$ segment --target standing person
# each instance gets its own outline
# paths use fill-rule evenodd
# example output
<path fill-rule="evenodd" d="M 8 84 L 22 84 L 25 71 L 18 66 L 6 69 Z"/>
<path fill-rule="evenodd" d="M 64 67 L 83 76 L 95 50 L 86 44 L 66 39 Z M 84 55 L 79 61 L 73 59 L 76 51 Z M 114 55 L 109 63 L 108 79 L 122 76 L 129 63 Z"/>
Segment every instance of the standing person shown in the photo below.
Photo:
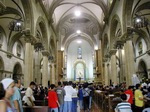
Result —
<path fill-rule="evenodd" d="M 59 103 L 58 100 L 57 93 L 55 91 L 55 86 L 56 85 L 52 84 L 50 86 L 50 91 L 48 93 L 48 100 L 49 112 L 58 112 Z"/>
<path fill-rule="evenodd" d="M 72 104 L 72 97 L 74 90 L 72 86 L 71 87 L 72 82 L 70 80 L 69 82 L 65 82 L 65 86 L 64 89 L 66 93 L 65 97 L 64 98 L 64 105 L 63 112 L 71 112 Z"/>
<path fill-rule="evenodd" d="M 72 112 L 77 112 L 77 103 L 78 99 L 77 92 L 78 92 L 76 88 L 76 84 L 71 85 L 73 86 L 74 91 L 72 97 Z"/>
<path fill-rule="evenodd" d="M 79 85 L 78 93 L 79 101 L 80 110 L 84 109 L 83 108 L 83 94 L 81 85 Z"/>
<path fill-rule="evenodd" d="M 0 112 L 6 112 L 6 108 L 7 106 L 4 100 L 5 95 L 5 91 L 3 87 L 3 85 L 4 84 L 0 83 L 0 105 L 1 109 L 0 107 Z"/>
<path fill-rule="evenodd" d="M 142 112 L 144 105 L 144 97 L 141 90 L 139 89 L 141 89 L 141 85 L 140 84 L 136 84 L 135 97 L 135 108 L 136 112 Z"/>
<path fill-rule="evenodd" d="M 127 96 L 127 100 L 131 105 L 132 110 L 134 110 L 133 101 L 134 96 L 133 93 L 133 86 L 129 86 L 128 88 L 129 89 L 124 92 Z"/>
<path fill-rule="evenodd" d="M 7 106 L 6 107 L 6 112 L 16 112 L 14 107 L 12 106 L 10 102 L 10 98 L 14 93 L 14 80 L 10 78 L 6 78 L 2 80 L 1 83 L 2 83 L 4 88 L 6 92 L 4 100 Z M 3 112 L 3 111 L 2 110 L 2 112 Z"/>
<path fill-rule="evenodd" d="M 17 111 L 15 112 L 23 112 L 22 102 L 21 97 L 20 90 L 19 89 L 21 86 L 21 81 L 19 79 L 15 79 L 14 81 L 15 85 L 14 89 L 15 91 L 13 95 L 11 97 L 11 102 L 13 106 L 14 106 Z"/>
<path fill-rule="evenodd" d="M 127 95 L 125 94 L 121 94 L 121 96 L 122 102 L 117 104 L 116 109 L 115 107 L 115 112 L 132 112 L 131 108 L 131 104 L 126 101 L 127 99 Z"/>
<path fill-rule="evenodd" d="M 58 86 L 56 90 L 58 96 L 58 100 L 60 105 L 59 110 L 59 112 L 63 112 L 64 101 L 64 97 L 66 93 L 65 94 L 65 90 L 61 87 L 61 82 L 58 82 Z"/>
<path fill-rule="evenodd" d="M 84 111 L 89 110 L 89 101 L 90 89 L 88 87 L 88 83 L 85 83 L 83 86 L 83 92 L 82 90 L 83 94 L 83 101 Z"/>
<path fill-rule="evenodd" d="M 23 100 L 26 106 L 35 106 L 34 102 L 35 100 L 34 96 L 33 95 L 33 90 L 32 89 L 34 88 L 36 84 L 32 81 L 27 89 L 24 97 L 23 96 Z"/>
<path fill-rule="evenodd" d="M 89 98 L 89 109 L 91 109 L 92 102 L 92 98 L 94 94 L 94 89 L 93 84 L 92 82 L 89 86 L 90 91 Z"/>

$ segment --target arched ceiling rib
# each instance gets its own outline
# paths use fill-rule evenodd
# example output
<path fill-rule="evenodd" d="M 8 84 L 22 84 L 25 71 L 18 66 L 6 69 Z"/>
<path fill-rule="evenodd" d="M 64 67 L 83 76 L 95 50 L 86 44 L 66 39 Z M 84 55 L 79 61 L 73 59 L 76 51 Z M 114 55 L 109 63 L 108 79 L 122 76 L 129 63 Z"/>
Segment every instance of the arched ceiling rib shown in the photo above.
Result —
<path fill-rule="evenodd" d="M 44 0 L 43 1 L 46 5 L 46 1 L 47 1 L 49 8 L 50 9 L 47 9 L 49 16 L 49 18 L 53 20 L 53 24 L 58 33 L 59 32 L 59 38 L 61 38 L 64 36 L 66 38 L 73 38 L 69 36 L 75 33 L 77 29 L 81 30 L 81 32 L 83 32 L 91 38 L 93 38 L 92 41 L 98 39 L 99 34 L 101 34 L 102 28 L 104 23 L 103 22 L 104 16 L 107 15 L 108 11 L 107 2 L 106 0 Z M 76 10 L 80 10 L 81 14 L 81 16 L 80 17 L 76 17 L 74 14 L 74 13 Z M 65 39 L 66 41 L 68 40 L 66 39 Z M 59 39 L 61 40 L 63 39 Z M 61 43 L 63 43 L 62 41 Z M 94 41 L 93 43 L 95 43 Z M 61 31 L 62 30 L 64 31 Z M 63 32 L 65 33 L 62 33 Z"/>

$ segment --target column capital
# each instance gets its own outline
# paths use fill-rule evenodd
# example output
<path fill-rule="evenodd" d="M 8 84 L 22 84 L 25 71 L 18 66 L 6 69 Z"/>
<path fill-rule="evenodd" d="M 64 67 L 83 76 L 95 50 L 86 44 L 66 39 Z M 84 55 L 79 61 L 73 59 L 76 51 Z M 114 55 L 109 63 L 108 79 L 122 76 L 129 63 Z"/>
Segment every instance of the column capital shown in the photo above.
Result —
<path fill-rule="evenodd" d="M 114 48 L 117 49 L 122 49 L 122 48 L 124 44 L 124 42 L 120 39 L 116 39 L 116 41 L 114 43 Z"/>
<path fill-rule="evenodd" d="M 110 56 L 115 55 L 117 51 L 116 49 L 111 49 L 109 52 Z"/>
<path fill-rule="evenodd" d="M 25 36 L 24 39 L 26 43 L 31 43 L 33 45 L 37 42 L 36 38 L 34 36 L 30 35 L 31 36 Z"/>
<path fill-rule="evenodd" d="M 132 35 L 134 31 L 135 33 L 135 29 L 131 27 L 127 27 L 127 31 L 119 38 L 124 42 L 125 42 L 132 39 Z"/>
<path fill-rule="evenodd" d="M 48 57 L 50 53 L 46 50 L 43 50 L 42 53 L 43 56 L 47 56 Z"/>

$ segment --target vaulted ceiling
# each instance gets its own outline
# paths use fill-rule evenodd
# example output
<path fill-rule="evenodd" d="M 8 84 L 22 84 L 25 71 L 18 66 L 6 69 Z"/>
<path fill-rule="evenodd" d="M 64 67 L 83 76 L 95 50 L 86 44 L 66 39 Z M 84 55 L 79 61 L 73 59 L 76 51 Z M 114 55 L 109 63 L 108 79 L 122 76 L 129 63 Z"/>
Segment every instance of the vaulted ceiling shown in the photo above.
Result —
<path fill-rule="evenodd" d="M 76 32 L 78 30 L 82 31 L 81 32 L 80 36 L 87 37 L 89 37 L 90 40 L 93 40 L 93 44 L 99 37 L 99 36 L 102 32 L 102 28 L 104 24 L 103 20 L 108 11 L 108 5 L 107 0 L 43 0 L 43 3 L 48 13 L 50 18 L 53 20 L 53 24 L 55 28 L 59 33 L 59 39 L 60 37 L 64 45 L 65 41 L 67 41 L 69 37 L 74 36 L 74 37 L 79 36 Z M 82 14 L 80 16 L 76 16 L 74 12 L 78 11 Z"/>

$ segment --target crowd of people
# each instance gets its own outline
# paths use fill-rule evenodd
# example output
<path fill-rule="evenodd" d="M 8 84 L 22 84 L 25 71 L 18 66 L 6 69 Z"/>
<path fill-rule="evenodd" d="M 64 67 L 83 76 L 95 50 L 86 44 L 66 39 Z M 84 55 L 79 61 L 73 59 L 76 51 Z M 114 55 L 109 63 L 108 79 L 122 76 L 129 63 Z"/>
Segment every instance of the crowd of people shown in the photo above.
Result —
<path fill-rule="evenodd" d="M 30 83 L 28 88 L 27 89 L 21 88 L 21 80 L 17 79 L 6 78 L 1 81 L 0 86 L 0 112 L 23 112 L 23 105 L 32 107 L 35 106 L 35 101 L 38 100 L 47 100 L 48 102 L 49 112 L 77 112 L 77 106 L 78 108 L 79 106 L 80 112 L 90 112 L 92 106 L 92 100 L 94 96 L 95 90 L 99 90 L 104 92 L 106 96 L 109 96 L 109 94 L 114 94 L 114 99 L 113 97 L 112 101 L 118 101 L 117 105 L 113 105 L 113 108 L 115 112 L 143 112 L 143 109 L 149 109 L 150 111 L 150 84 L 149 82 L 145 82 L 141 84 L 137 84 L 134 86 L 129 86 L 127 90 L 126 83 L 115 85 L 106 86 L 101 84 L 97 85 L 92 83 L 88 83 L 86 82 L 81 84 L 81 83 L 76 84 L 71 81 L 59 82 L 58 82 L 57 86 L 53 84 L 49 85 L 49 88 L 45 88 L 41 85 L 37 85 L 33 82 Z M 21 93 L 25 95 L 22 96 Z"/>
<path fill-rule="evenodd" d="M 42 85 L 37 85 L 33 82 L 30 83 L 28 88 L 27 89 L 23 88 L 21 88 L 21 81 L 18 79 L 12 80 L 14 79 L 8 78 L 4 79 L 3 79 L 0 84 L 0 108 L 0 112 L 23 112 L 23 105 L 32 107 L 35 106 L 35 101 L 38 100 L 48 100 L 48 102 L 49 112 L 77 112 L 77 105 L 79 101 L 79 105 L 80 111 L 90 111 L 91 107 L 92 97 L 94 93 L 94 89 L 92 84 L 85 83 L 83 84 L 77 84 L 70 82 L 72 81 L 66 82 L 68 81 L 61 83 L 62 82 L 58 82 L 58 86 L 56 86 L 53 84 L 50 85 L 49 88 L 43 88 Z M 24 94 L 23 96 L 21 95 Z"/>
<path fill-rule="evenodd" d="M 128 87 L 126 87 L 126 83 L 122 83 L 117 85 L 103 86 L 105 85 L 98 86 L 97 89 L 98 90 L 102 91 L 105 95 L 107 97 L 111 94 L 115 95 L 114 96 L 112 100 L 112 105 L 113 103 L 112 107 L 115 111 L 116 112 L 147 112 L 145 111 L 146 109 L 147 111 L 148 112 L 150 112 L 150 81 L 146 81 L 148 82 L 144 82 L 140 84 L 139 83 L 134 86 L 133 85 Z"/>

